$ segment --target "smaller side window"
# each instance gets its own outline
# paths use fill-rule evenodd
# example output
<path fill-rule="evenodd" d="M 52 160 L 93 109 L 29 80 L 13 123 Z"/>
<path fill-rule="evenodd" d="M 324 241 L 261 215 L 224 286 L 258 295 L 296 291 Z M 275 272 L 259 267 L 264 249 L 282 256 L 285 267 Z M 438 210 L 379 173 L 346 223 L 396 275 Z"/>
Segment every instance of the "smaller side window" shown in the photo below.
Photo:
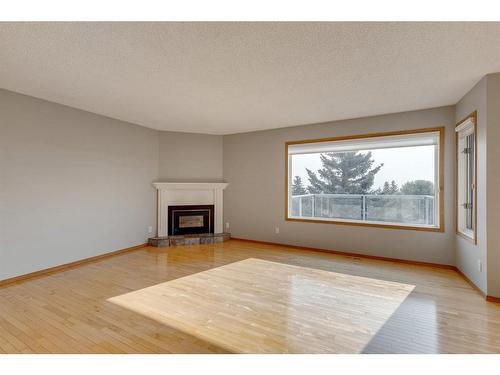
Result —
<path fill-rule="evenodd" d="M 476 182 L 476 160 L 477 156 L 476 145 L 476 115 L 474 113 L 456 125 L 456 142 L 457 164 L 457 192 L 456 196 L 457 214 L 457 233 L 476 243 L 476 216 L 477 204 L 476 193 L 477 189 Z"/>

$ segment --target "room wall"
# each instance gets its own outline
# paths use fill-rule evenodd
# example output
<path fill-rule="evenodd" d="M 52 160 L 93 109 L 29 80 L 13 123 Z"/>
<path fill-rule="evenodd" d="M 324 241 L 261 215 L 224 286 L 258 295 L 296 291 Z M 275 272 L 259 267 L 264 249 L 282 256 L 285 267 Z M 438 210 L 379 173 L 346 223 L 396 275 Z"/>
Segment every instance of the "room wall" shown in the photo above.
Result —
<path fill-rule="evenodd" d="M 224 194 L 224 221 L 229 223 L 232 236 L 242 238 L 305 246 L 396 258 L 445 264 L 454 264 L 453 192 L 454 128 L 455 119 L 454 106 L 319 124 L 224 136 L 224 178 L 229 185 Z M 446 126 L 445 143 L 445 233 L 329 224 L 308 223 L 284 221 L 284 188 L 285 168 L 284 145 L 286 141 L 305 139 L 351 135 L 367 133 Z M 275 234 L 276 225 L 280 230 L 279 234 Z"/>
<path fill-rule="evenodd" d="M 426 110 L 223 136 L 158 131 L 0 89 L 0 280 L 136 245 L 145 242 L 149 225 L 156 232 L 156 192 L 150 184 L 154 181 L 226 181 L 230 184 L 225 193 L 225 219 L 234 237 L 245 238 L 405 259 L 457 265 L 477 286 L 490 295 L 500 296 L 500 237 L 497 233 L 500 202 L 495 189 L 500 183 L 495 167 L 500 161 L 500 148 L 485 145 L 500 144 L 500 73 L 482 79 L 457 105 Z M 284 221 L 284 142 L 294 140 L 430 127 L 446 126 L 445 165 L 445 233 L 294 222 Z M 478 112 L 478 246 L 454 235 L 454 124 L 474 110 Z M 478 271 L 477 260 L 483 261 L 483 272 Z M 275 234 L 275 226 L 280 227 L 280 234 Z"/>
<path fill-rule="evenodd" d="M 161 181 L 178 182 L 176 181 L 185 182 L 221 181 L 223 177 L 223 136 L 186 133 L 162 131 L 159 134 L 160 149 L 159 154 L 159 177 Z"/>
<path fill-rule="evenodd" d="M 488 144 L 487 151 L 487 237 L 487 260 L 488 264 L 487 273 L 487 295 L 500 298 L 500 202 L 500 175 L 499 171 L 500 159 L 500 73 L 487 75 L 487 131 L 488 135 L 487 140 Z"/>
<path fill-rule="evenodd" d="M 149 225 L 156 231 L 156 193 L 151 184 L 158 176 L 159 139 L 157 131 L 0 89 L 0 280 L 144 243 L 147 239 Z"/>
<path fill-rule="evenodd" d="M 455 121 L 457 123 L 465 118 L 474 111 L 477 111 L 477 220 L 477 245 L 456 234 L 456 266 L 477 286 L 485 293 L 487 292 L 487 227 L 486 215 L 487 209 L 486 200 L 487 184 L 486 186 L 487 166 L 487 144 L 487 78 L 484 77 L 456 104 Z M 482 262 L 482 271 L 479 270 L 478 261 Z"/>

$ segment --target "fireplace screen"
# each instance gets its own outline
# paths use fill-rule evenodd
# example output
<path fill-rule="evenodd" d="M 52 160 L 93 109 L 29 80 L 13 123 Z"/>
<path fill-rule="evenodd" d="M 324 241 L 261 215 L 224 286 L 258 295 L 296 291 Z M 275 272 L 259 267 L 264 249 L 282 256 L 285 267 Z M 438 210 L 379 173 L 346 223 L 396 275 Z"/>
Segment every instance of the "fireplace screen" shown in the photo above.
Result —
<path fill-rule="evenodd" d="M 188 216 L 183 216 L 179 217 L 179 228 L 188 228 L 199 227 L 203 227 L 204 217 L 201 215 L 190 215 Z"/>
<path fill-rule="evenodd" d="M 214 233 L 214 205 L 191 205 L 187 206 L 168 206 L 168 235 L 198 234 L 203 233 Z"/>

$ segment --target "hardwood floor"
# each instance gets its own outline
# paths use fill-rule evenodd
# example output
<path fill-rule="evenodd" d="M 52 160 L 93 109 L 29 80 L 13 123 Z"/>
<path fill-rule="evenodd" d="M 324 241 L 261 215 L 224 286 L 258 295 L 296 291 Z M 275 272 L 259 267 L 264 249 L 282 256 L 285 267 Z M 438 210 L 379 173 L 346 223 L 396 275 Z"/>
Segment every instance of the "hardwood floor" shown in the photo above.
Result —
<path fill-rule="evenodd" d="M 267 261 L 253 258 L 244 260 L 112 298 L 109 301 L 165 324 L 196 336 L 234 353 L 359 353 L 373 336 L 414 288 L 412 285 L 384 281 Z"/>
<path fill-rule="evenodd" d="M 221 244 L 161 249 L 146 248 L 0 288 L 0 353 L 191 353 L 262 352 L 460 353 L 500 353 L 500 304 L 487 302 L 455 271 L 430 267 L 330 254 L 234 240 Z"/>

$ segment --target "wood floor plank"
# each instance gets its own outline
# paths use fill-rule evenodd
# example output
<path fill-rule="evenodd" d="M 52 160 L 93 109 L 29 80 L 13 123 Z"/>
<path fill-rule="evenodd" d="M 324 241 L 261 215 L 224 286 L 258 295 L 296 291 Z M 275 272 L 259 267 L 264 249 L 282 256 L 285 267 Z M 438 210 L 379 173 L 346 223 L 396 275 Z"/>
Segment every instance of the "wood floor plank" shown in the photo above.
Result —
<path fill-rule="evenodd" d="M 0 353 L 190 353 L 269 352 L 459 353 L 500 353 L 500 304 L 485 301 L 458 273 L 452 270 L 289 248 L 282 246 L 231 240 L 222 244 L 137 250 L 0 288 Z M 401 297 L 398 285 L 414 285 L 407 296 Z M 288 285 L 287 294 L 276 294 L 278 285 Z M 298 266 L 292 269 L 278 265 Z M 122 306 L 116 303 L 121 298 Z"/>

